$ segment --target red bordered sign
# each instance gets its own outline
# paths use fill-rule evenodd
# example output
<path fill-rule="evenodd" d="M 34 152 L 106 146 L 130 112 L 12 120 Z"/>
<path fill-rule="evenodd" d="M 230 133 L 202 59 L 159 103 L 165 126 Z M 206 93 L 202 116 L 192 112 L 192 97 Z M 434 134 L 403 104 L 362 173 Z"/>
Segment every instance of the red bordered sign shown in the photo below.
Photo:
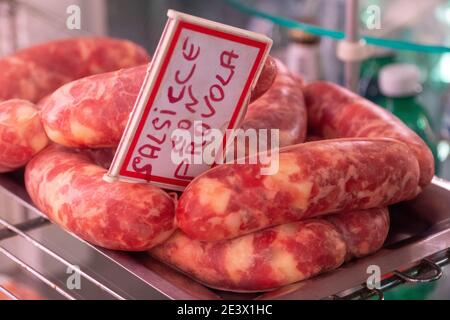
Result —
<path fill-rule="evenodd" d="M 195 139 L 196 131 L 205 132 L 213 128 L 223 130 L 235 128 L 244 114 L 250 93 L 259 75 L 272 43 L 266 36 L 169 10 L 168 21 L 140 92 L 110 169 L 105 177 L 107 181 L 117 179 L 152 183 L 168 189 L 183 190 L 193 178 L 211 167 L 211 164 L 185 160 L 175 156 L 177 152 L 195 155 L 202 151 L 207 141 Z M 172 134 L 180 132 L 193 135 L 194 139 L 178 139 Z M 223 138 L 222 147 L 227 142 Z"/>

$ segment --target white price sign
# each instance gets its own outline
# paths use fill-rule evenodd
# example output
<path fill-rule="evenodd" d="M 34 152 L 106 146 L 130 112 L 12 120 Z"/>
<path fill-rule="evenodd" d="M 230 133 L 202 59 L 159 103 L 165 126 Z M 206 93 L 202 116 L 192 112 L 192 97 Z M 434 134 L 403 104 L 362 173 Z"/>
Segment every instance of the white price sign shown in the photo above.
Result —
<path fill-rule="evenodd" d="M 272 43 L 270 39 L 262 35 L 177 12 L 169 9 L 167 23 L 130 118 L 111 167 L 104 179 L 109 180 L 118 179 L 152 183 L 168 189 L 181 190 L 196 176 L 211 167 L 210 163 L 189 161 L 180 157 L 173 157 L 177 153 L 199 154 L 209 143 L 204 139 L 196 139 L 195 135 L 200 131 L 202 135 L 210 129 L 219 129 L 223 131 L 235 128 L 244 114 L 250 93 L 259 75 Z M 193 141 L 182 139 L 173 135 L 175 130 L 184 130 L 194 136 Z M 225 138 L 221 143 L 222 148 L 226 142 Z"/>

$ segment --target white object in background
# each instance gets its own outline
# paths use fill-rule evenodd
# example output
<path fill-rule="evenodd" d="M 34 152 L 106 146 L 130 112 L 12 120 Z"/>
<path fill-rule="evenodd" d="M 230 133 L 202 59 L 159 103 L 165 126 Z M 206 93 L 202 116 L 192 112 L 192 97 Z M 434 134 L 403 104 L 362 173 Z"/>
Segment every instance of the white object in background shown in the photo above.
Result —
<path fill-rule="evenodd" d="M 289 70 L 294 73 L 300 76 L 308 83 L 321 79 L 320 52 L 320 38 L 313 35 L 297 29 L 290 29 L 289 34 L 291 40 L 286 50 L 286 63 Z"/>
<path fill-rule="evenodd" d="M 388 97 L 405 97 L 419 94 L 422 88 L 420 80 L 420 71 L 415 65 L 403 63 L 396 63 L 385 66 L 381 70 L 378 79 L 379 83 L 378 84 L 382 94 Z"/>
<path fill-rule="evenodd" d="M 355 42 L 348 41 L 345 39 L 338 42 L 336 49 L 336 54 L 339 59 L 344 62 L 350 62 L 350 63 L 363 61 L 371 56 L 373 50 L 371 46 L 369 46 L 362 40 Z"/>

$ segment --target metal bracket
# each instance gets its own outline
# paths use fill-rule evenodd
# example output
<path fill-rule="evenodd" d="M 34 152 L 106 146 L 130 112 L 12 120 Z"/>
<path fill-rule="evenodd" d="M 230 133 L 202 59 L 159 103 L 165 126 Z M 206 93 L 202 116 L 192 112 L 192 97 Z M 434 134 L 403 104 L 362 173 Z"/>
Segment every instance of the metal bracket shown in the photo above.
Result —
<path fill-rule="evenodd" d="M 412 276 L 407 273 L 396 270 L 392 273 L 398 277 L 401 278 L 404 282 L 409 283 L 426 283 L 435 281 L 441 278 L 443 273 L 442 274 L 442 269 L 435 263 L 426 257 L 425 259 L 421 260 L 421 261 L 417 268 L 421 268 L 427 266 L 431 268 L 435 272 L 429 277 L 420 277 L 427 272 L 422 273 L 418 272 L 416 276 Z"/>
<path fill-rule="evenodd" d="M 361 285 L 361 288 L 348 294 L 340 296 L 337 294 L 330 296 L 331 299 L 336 300 L 342 300 L 365 299 L 369 298 L 373 296 L 377 296 L 379 300 L 384 300 L 384 292 L 390 289 L 406 283 L 429 283 L 440 279 L 443 274 L 441 267 L 442 266 L 450 263 L 450 248 L 420 260 L 419 264 L 413 266 L 405 271 L 396 270 L 392 272 L 393 275 L 383 280 L 380 288 L 376 289 L 369 289 L 365 283 Z M 430 272 L 432 273 L 427 277 L 424 276 Z M 415 273 L 414 276 L 410 274 Z"/>

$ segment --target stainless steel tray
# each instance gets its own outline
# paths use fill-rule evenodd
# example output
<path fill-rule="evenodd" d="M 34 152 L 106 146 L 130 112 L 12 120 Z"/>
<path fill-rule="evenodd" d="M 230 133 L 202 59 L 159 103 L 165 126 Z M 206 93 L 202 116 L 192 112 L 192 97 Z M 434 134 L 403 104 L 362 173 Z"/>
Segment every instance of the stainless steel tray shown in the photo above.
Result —
<path fill-rule="evenodd" d="M 47 298 L 86 299 L 229 299 L 310 299 L 339 298 L 365 298 L 375 295 L 382 297 L 382 290 L 407 282 L 423 282 L 440 278 L 440 266 L 449 262 L 450 232 L 450 182 L 435 177 L 432 184 L 415 200 L 396 205 L 391 208 L 391 230 L 384 248 L 372 256 L 350 262 L 338 269 L 308 280 L 267 293 L 238 294 L 209 289 L 184 275 L 142 253 L 132 254 L 110 251 L 93 246 L 47 221 L 42 214 L 31 202 L 21 182 L 21 173 L 10 175 L 0 175 L 0 192 L 7 196 L 7 201 L 23 207 L 25 214 L 23 219 L 13 224 L 5 218 L 4 209 L 6 204 L 0 203 L 0 271 L 2 256 L 12 260 L 19 267 L 9 274 L 35 287 Z M 368 290 L 365 284 L 368 277 L 367 268 L 373 264 L 379 267 L 383 276 L 380 290 Z M 81 288 L 69 289 L 67 285 L 68 278 L 73 274 L 67 268 L 74 265 L 81 270 Z M 0 291 L 8 291 L 0 286 Z"/>

